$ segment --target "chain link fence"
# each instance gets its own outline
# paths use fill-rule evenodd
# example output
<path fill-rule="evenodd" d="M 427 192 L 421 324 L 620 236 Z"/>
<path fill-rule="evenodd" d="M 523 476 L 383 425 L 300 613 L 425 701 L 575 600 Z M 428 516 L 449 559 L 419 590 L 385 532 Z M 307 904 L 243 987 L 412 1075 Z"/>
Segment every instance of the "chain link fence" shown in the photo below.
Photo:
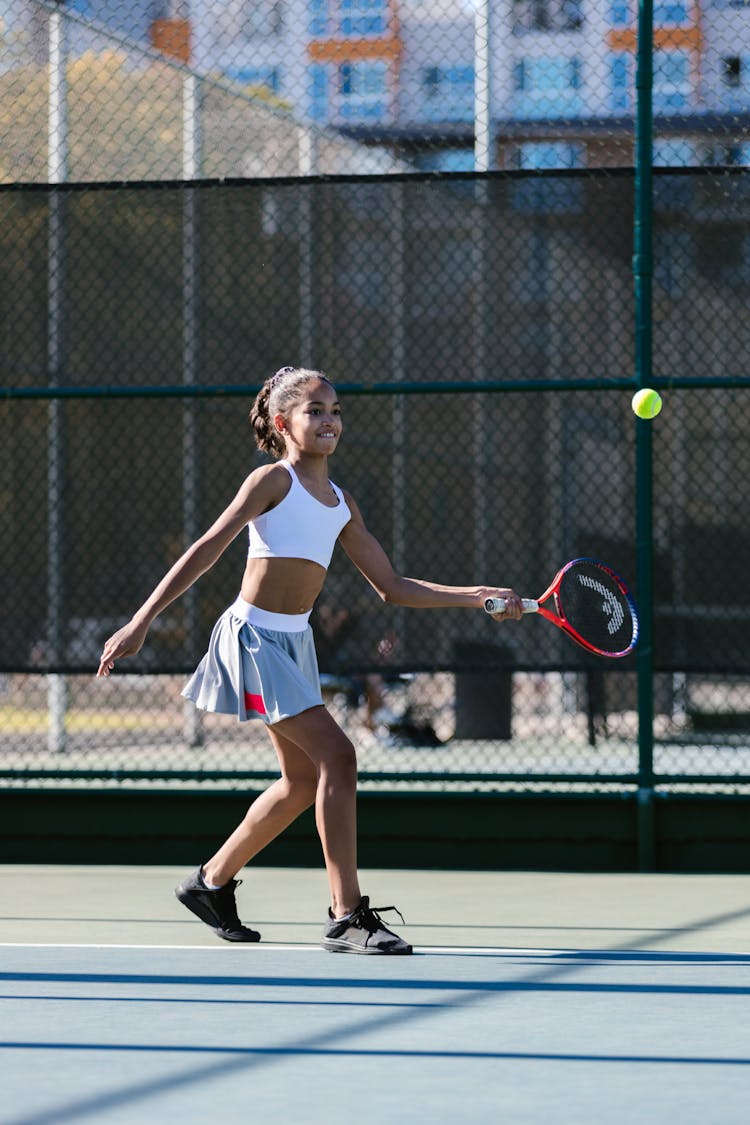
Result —
<path fill-rule="evenodd" d="M 255 388 L 282 363 L 324 368 L 341 390 L 346 433 L 331 467 L 401 572 L 455 584 L 502 583 L 535 597 L 568 557 L 600 555 L 638 591 L 637 514 L 642 503 L 634 415 L 633 208 L 638 28 L 633 4 L 540 0 L 314 0 L 191 3 L 0 2 L 0 372 L 0 560 L 0 775 L 10 783 L 238 783 L 275 772 L 263 727 L 187 710 L 178 691 L 202 655 L 214 619 L 237 594 L 245 544 L 236 540 L 213 570 L 155 623 L 144 651 L 107 682 L 92 679 L 104 639 L 132 613 L 184 548 L 210 524 L 258 463 L 246 417 Z M 654 4 L 652 374 L 666 401 L 653 427 L 653 600 L 640 608 L 652 617 L 653 772 L 656 784 L 738 787 L 750 781 L 750 597 L 741 583 L 748 554 L 750 221 L 747 132 L 750 97 L 750 4 Z M 358 745 L 363 784 L 465 788 L 634 787 L 643 776 L 643 664 L 592 659 L 538 618 L 500 627 L 471 611 L 418 612 L 384 606 L 338 552 L 314 617 L 327 703 Z"/>

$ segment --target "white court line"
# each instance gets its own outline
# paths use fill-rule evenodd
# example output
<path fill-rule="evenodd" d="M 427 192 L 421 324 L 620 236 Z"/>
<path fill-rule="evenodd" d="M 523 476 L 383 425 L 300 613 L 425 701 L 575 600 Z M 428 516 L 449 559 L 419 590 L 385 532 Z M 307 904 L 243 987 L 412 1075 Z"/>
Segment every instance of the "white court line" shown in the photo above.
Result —
<path fill-rule="evenodd" d="M 133 944 L 96 943 L 46 943 L 0 942 L 0 948 L 43 949 L 91 949 L 168 950 L 172 951 L 187 950 L 191 951 L 202 950 L 214 955 L 226 955 L 228 950 L 251 944 L 254 951 L 298 951 L 303 952 L 314 951 L 318 953 L 331 955 L 318 944 L 304 945 L 277 944 L 268 942 L 260 943 L 235 943 L 226 947 L 203 945 L 192 946 L 187 945 Z M 470 955 L 485 956 L 489 954 L 508 956 L 543 956 L 554 957 L 572 950 L 530 949 L 511 947 L 459 947 L 419 946 L 416 952 L 416 956 L 433 954 L 446 955 Z M 602 951 L 592 950 L 587 952 L 597 953 Z"/>
<path fill-rule="evenodd" d="M 702 957 L 743 959 L 750 962 L 749 950 L 733 951 L 709 949 L 693 950 L 652 950 L 647 947 L 632 949 L 576 947 L 553 948 L 432 946 L 419 944 L 413 955 L 418 957 L 431 955 L 452 956 L 488 956 L 553 958 L 572 955 L 614 957 L 620 955 L 652 955 L 656 958 L 698 959 Z M 0 949 L 97 949 L 195 951 L 202 950 L 214 956 L 223 956 L 249 946 L 259 955 L 266 951 L 315 952 L 319 954 L 332 955 L 317 944 L 285 944 L 268 942 L 254 943 L 228 943 L 224 945 L 198 945 L 99 943 L 54 943 L 0 942 Z M 339 954 L 339 956 L 357 956 L 353 954 Z M 245 956 L 254 956 L 248 952 Z"/>

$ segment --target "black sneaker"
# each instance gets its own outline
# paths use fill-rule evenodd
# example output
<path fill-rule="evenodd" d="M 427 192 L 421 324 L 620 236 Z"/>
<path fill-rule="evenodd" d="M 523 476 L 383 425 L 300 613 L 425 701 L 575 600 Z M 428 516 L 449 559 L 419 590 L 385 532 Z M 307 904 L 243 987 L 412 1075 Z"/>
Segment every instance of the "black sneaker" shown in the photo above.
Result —
<path fill-rule="evenodd" d="M 364 896 L 355 911 L 341 919 L 335 919 L 329 908 L 329 919 L 326 925 L 321 945 L 329 951 L 362 954 L 379 954 L 404 955 L 412 953 L 412 946 L 387 928 L 380 917 L 379 911 L 395 910 L 404 922 L 403 917 L 395 907 L 370 908 L 368 896 Z"/>
<path fill-rule="evenodd" d="M 185 879 L 175 890 L 176 897 L 190 910 L 209 926 L 219 937 L 232 942 L 258 942 L 261 937 L 260 933 L 242 925 L 239 919 L 235 899 L 234 891 L 242 880 L 232 880 L 217 890 L 211 890 L 206 887 L 202 874 L 202 868 L 199 868 Z"/>

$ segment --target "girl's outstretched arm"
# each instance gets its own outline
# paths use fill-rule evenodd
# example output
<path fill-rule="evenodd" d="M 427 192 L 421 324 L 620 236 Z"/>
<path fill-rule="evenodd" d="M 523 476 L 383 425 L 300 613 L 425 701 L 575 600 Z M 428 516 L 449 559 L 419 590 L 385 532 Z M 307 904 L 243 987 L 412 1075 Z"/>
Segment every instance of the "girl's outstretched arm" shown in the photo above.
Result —
<path fill-rule="evenodd" d="M 344 494 L 353 516 L 339 536 L 339 541 L 351 560 L 385 602 L 413 608 L 484 607 L 485 597 L 500 597 L 506 600 L 504 613 L 493 615 L 496 619 L 519 619 L 522 615 L 522 601 L 512 589 L 487 586 L 468 586 L 464 587 L 444 585 L 421 579 L 409 578 L 397 575 L 385 551 L 379 542 L 368 530 L 357 506 L 349 494 Z"/>
<path fill-rule="evenodd" d="M 142 647 L 151 623 L 167 606 L 182 594 L 204 573 L 210 569 L 245 525 L 264 511 L 280 501 L 288 484 L 288 473 L 282 468 L 272 464 L 256 470 L 248 476 L 231 503 L 205 534 L 192 544 L 171 568 L 127 624 L 106 640 L 100 660 L 97 676 L 107 676 L 114 667 L 114 661 L 137 653 Z"/>

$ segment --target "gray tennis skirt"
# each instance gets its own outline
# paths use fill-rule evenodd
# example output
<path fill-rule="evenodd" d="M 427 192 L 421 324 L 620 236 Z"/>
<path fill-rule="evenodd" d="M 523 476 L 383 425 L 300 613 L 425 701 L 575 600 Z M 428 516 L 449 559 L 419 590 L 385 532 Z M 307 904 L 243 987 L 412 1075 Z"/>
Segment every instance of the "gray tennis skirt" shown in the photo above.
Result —
<path fill-rule="evenodd" d="M 309 614 L 287 615 L 265 611 L 238 598 L 221 616 L 214 627 L 207 652 L 181 694 L 201 709 L 210 712 L 236 715 L 239 720 L 260 719 L 269 725 L 323 703 Z"/>

